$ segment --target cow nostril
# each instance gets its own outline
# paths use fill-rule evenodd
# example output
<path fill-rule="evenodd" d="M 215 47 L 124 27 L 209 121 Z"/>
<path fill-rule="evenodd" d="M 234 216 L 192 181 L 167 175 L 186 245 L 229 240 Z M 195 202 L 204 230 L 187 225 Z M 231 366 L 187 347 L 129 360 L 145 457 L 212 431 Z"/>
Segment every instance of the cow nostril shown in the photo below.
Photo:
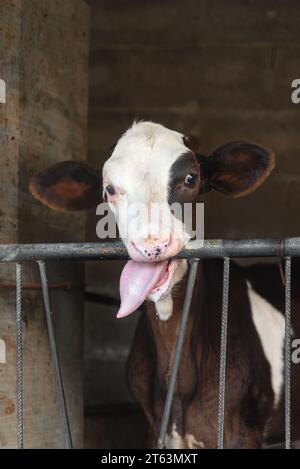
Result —
<path fill-rule="evenodd" d="M 148 258 L 149 261 L 154 259 L 158 260 L 163 259 L 163 257 L 170 243 L 169 244 L 167 240 L 161 240 L 161 242 L 153 243 L 150 244 L 150 240 L 146 240 L 140 244 L 137 244 L 133 242 L 131 243 L 135 250 L 139 252 L 141 256 L 145 257 L 143 258 Z"/>

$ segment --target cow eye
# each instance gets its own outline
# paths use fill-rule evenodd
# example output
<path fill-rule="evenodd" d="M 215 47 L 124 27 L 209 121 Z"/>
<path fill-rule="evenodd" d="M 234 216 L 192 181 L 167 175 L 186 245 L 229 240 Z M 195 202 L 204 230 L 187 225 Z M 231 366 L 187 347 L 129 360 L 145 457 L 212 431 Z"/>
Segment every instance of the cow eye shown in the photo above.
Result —
<path fill-rule="evenodd" d="M 193 173 L 189 173 L 185 178 L 184 183 L 185 186 L 190 188 L 194 188 L 196 184 L 197 180 L 197 174 Z"/>
<path fill-rule="evenodd" d="M 106 188 L 106 192 L 109 196 L 113 196 L 116 195 L 116 189 L 113 187 L 115 186 L 109 185 Z"/>

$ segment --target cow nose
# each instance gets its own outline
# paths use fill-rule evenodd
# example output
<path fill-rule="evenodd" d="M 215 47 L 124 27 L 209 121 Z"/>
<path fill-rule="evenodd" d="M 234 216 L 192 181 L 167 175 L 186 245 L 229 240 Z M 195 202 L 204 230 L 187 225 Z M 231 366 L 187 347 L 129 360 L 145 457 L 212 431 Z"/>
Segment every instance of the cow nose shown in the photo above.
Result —
<path fill-rule="evenodd" d="M 180 242 L 172 237 L 165 239 L 147 240 L 141 243 L 130 242 L 127 246 L 128 252 L 130 257 L 134 260 L 141 262 L 156 262 L 164 260 L 174 256 L 180 251 L 182 247 Z"/>
<path fill-rule="evenodd" d="M 135 249 L 145 260 L 150 261 L 156 261 L 161 260 L 164 256 L 165 252 L 166 252 L 170 242 L 170 239 L 158 240 L 153 241 L 153 240 L 140 243 L 132 243 Z"/>

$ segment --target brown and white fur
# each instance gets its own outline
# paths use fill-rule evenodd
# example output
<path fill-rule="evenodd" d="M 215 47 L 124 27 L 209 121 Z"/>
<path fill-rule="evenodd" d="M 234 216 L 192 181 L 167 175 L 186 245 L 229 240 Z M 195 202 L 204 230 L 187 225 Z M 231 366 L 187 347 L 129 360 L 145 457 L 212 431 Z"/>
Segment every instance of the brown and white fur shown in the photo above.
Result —
<path fill-rule="evenodd" d="M 103 187 L 101 187 L 99 174 L 81 162 L 64 162 L 47 169 L 31 180 L 30 189 L 33 195 L 51 208 L 58 210 L 77 210 L 91 207 L 100 202 L 102 190 L 116 217 L 122 238 L 125 203 L 139 202 L 147 205 L 154 203 L 169 205 L 173 202 L 195 203 L 199 194 L 213 190 L 235 197 L 245 195 L 263 183 L 273 169 L 275 160 L 272 152 L 255 144 L 238 141 L 223 145 L 207 157 L 198 154 L 189 139 L 182 134 L 150 122 L 135 123 L 118 141 L 103 168 Z M 276 440 L 270 422 L 280 421 L 282 414 L 283 360 L 284 319 L 277 305 L 256 289 L 255 281 L 242 269 L 232 262 L 229 314 L 225 420 L 225 448 L 261 448 L 268 435 L 271 442 Z M 217 396 L 221 314 L 222 262 L 218 260 L 204 260 L 200 263 L 194 292 L 166 442 L 168 448 L 215 448 L 216 441 Z M 128 383 L 134 397 L 141 406 L 149 424 L 149 437 L 147 446 L 153 447 L 156 443 L 169 380 L 185 291 L 188 261 L 182 260 L 172 264 L 164 289 L 150 293 L 137 328 L 128 363 Z M 123 239 L 131 258 L 138 262 L 158 262 L 174 257 L 190 239 L 183 222 L 173 219 L 172 228 L 164 225 L 164 216 L 157 226 L 151 220 L 140 220 L 145 230 L 130 231 Z M 160 238 L 162 227 L 167 234 Z"/>

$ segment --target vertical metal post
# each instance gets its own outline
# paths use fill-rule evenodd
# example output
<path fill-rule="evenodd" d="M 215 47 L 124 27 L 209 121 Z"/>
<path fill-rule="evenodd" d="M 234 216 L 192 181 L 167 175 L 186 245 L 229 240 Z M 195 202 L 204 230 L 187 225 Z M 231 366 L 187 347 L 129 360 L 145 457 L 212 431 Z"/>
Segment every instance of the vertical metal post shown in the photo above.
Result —
<path fill-rule="evenodd" d="M 17 397 L 17 449 L 23 449 L 23 360 L 22 327 L 22 271 L 21 264 L 17 263 L 16 266 L 16 375 Z"/>
<path fill-rule="evenodd" d="M 229 282 L 230 264 L 230 259 L 227 257 L 225 257 L 223 267 L 223 285 L 222 308 L 221 331 L 220 358 L 219 378 L 218 399 L 217 433 L 217 449 L 223 449 L 224 441 L 224 420 L 225 408 L 226 374 L 226 365 L 227 343 L 228 315 Z"/>
<path fill-rule="evenodd" d="M 65 395 L 61 370 L 57 350 L 54 331 L 52 317 L 48 287 L 48 283 L 45 264 L 43 261 L 38 261 L 39 268 L 42 287 L 43 296 L 45 308 L 48 331 L 51 351 L 53 361 L 55 370 L 61 407 L 62 416 L 63 416 L 66 445 L 67 449 L 72 449 L 73 447 L 70 426 Z"/>
<path fill-rule="evenodd" d="M 190 268 L 186 292 L 180 324 L 179 331 L 176 344 L 169 385 L 165 402 L 160 433 L 157 446 L 160 450 L 164 447 L 166 434 L 172 405 L 175 387 L 179 366 L 184 342 L 185 332 L 188 319 L 191 302 L 196 278 L 198 264 L 199 260 L 197 259 L 193 259 Z"/>
<path fill-rule="evenodd" d="M 285 262 L 285 449 L 291 449 L 291 257 L 286 257 Z"/>

